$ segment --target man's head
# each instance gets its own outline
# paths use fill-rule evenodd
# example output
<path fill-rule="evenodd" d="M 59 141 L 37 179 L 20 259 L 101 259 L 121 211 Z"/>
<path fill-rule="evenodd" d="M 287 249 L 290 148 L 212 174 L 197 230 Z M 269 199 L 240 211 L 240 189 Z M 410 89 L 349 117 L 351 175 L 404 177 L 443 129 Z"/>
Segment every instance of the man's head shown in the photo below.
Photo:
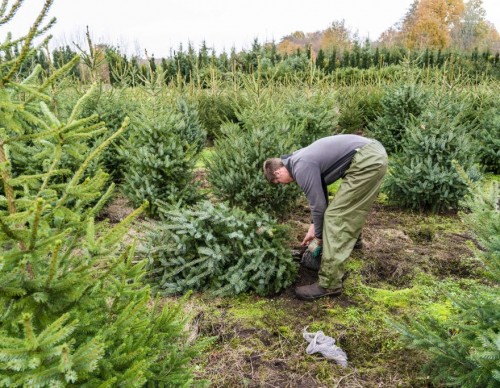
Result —
<path fill-rule="evenodd" d="M 263 168 L 264 174 L 267 180 L 274 184 L 282 183 L 280 184 L 287 184 L 293 181 L 292 177 L 280 158 L 268 158 L 264 163 Z"/>

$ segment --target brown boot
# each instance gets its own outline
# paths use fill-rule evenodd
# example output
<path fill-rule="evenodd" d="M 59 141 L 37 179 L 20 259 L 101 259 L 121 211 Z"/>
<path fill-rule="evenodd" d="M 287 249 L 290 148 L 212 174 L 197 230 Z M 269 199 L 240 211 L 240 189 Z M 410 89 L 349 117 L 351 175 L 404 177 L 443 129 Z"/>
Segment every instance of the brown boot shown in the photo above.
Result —
<path fill-rule="evenodd" d="M 311 301 L 327 296 L 339 296 L 342 292 L 342 287 L 332 288 L 327 289 L 322 287 L 317 283 L 313 283 L 313 284 L 305 286 L 298 287 L 294 290 L 297 298 L 302 300 Z"/>

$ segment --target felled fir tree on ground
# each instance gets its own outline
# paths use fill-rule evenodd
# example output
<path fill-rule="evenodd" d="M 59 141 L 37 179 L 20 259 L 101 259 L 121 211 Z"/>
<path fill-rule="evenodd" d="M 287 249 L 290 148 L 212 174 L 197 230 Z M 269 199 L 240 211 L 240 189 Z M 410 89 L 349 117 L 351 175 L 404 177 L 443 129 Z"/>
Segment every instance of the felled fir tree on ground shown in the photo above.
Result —
<path fill-rule="evenodd" d="M 127 123 L 86 156 L 76 172 L 59 168 L 65 152 L 80 142 L 98 133 L 105 125 L 95 122 L 95 117 L 79 118 L 80 100 L 66 122 L 60 122 L 43 101 L 48 98 L 45 92 L 52 79 L 62 76 L 66 68 L 38 83 L 39 68 L 27 80 L 17 81 L 13 78 L 19 67 L 30 53 L 33 37 L 45 30 L 39 27 L 51 4 L 48 0 L 28 35 L 17 41 L 21 45 L 20 56 L 0 64 L 0 172 L 2 189 L 0 201 L 0 386 L 123 386 L 138 387 L 148 383 L 160 386 L 181 386 L 193 379 L 187 364 L 197 349 L 184 344 L 184 324 L 179 306 L 160 308 L 151 304 L 151 292 L 143 282 L 144 263 L 132 264 L 133 248 L 118 252 L 119 242 L 133 220 L 144 208 L 139 209 L 113 229 L 104 230 L 94 223 L 94 218 L 111 195 L 113 187 L 106 189 L 107 175 L 101 172 L 83 179 L 86 170 L 92 160 L 126 128 Z M 35 147 L 44 157 L 34 174 L 28 175 L 21 169 L 14 171 L 11 166 L 17 151 L 29 145 Z M 16 13 L 1 7 L 8 22 Z M 1 51 L 11 48 L 12 43 L 7 41 L 0 46 Z"/>
<path fill-rule="evenodd" d="M 297 268 L 287 247 L 288 234 L 286 228 L 275 221 L 265 213 L 253 214 L 234 207 L 230 208 L 225 204 L 214 205 L 206 200 L 191 208 L 171 210 L 160 208 L 164 216 L 162 221 L 152 227 L 147 237 L 148 255 L 152 271 L 160 287 L 168 294 L 178 294 L 193 290 L 207 290 L 218 295 L 234 295 L 245 292 L 255 292 L 260 295 L 275 293 L 288 286 L 293 282 Z"/>

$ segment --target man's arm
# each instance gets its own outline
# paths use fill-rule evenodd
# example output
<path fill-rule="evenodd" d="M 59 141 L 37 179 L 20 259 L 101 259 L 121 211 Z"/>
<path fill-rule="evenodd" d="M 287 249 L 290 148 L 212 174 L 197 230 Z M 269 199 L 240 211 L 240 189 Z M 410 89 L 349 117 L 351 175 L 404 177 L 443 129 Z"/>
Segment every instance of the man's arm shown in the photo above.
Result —
<path fill-rule="evenodd" d="M 313 228 L 314 237 L 321 239 L 322 237 L 323 223 L 323 219 L 327 206 L 327 200 L 324 193 L 322 183 L 321 172 L 318 166 L 312 163 L 307 163 L 303 162 L 295 172 L 295 180 L 304 192 L 309 203 L 313 220 L 313 224 L 309 229 L 306 238 Z"/>

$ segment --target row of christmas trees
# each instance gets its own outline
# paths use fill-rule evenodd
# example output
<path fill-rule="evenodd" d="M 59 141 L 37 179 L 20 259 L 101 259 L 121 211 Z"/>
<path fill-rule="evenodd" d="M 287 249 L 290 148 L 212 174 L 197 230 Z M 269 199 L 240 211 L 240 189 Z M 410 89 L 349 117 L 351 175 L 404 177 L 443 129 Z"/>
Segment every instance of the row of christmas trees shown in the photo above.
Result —
<path fill-rule="evenodd" d="M 489 75 L 498 78 L 500 74 L 500 53 L 487 50 L 480 52 L 476 49 L 471 53 L 461 53 L 456 51 L 427 49 L 423 50 L 409 50 L 403 47 L 390 48 L 373 46 L 367 41 L 363 46 L 355 41 L 350 49 L 333 47 L 328 50 L 321 49 L 314 55 L 310 46 L 303 49 L 298 48 L 295 52 L 286 54 L 280 53 L 274 43 L 264 44 L 254 41 L 251 49 L 246 51 L 217 54 L 203 44 L 198 50 L 190 46 L 185 50 L 182 46 L 172 52 L 170 56 L 165 58 L 155 58 L 153 54 L 146 60 L 134 56 L 129 57 L 118 48 L 103 43 L 91 48 L 100 58 L 98 65 L 101 69 L 100 76 L 103 80 L 114 85 L 127 83 L 131 86 L 144 85 L 144 78 L 151 71 L 162 70 L 165 83 L 186 83 L 193 82 L 205 85 L 209 83 L 214 71 L 223 78 L 229 74 L 249 74 L 259 72 L 283 78 L 298 77 L 306 80 L 312 68 L 325 75 L 335 74 L 338 79 L 339 71 L 350 69 L 378 69 L 401 65 L 409 60 L 417 68 L 441 68 L 451 64 L 459 71 L 470 74 L 472 77 Z M 53 49 L 51 53 L 46 49 L 36 51 L 22 64 L 20 71 L 24 76 L 28 75 L 36 64 L 40 64 L 45 71 L 49 72 L 52 67 L 58 68 L 63 66 L 79 53 L 84 53 L 85 49 L 79 46 L 73 48 L 67 45 Z M 85 65 L 74 67 L 68 73 L 81 81 L 88 82 L 85 67 L 86 61 L 81 62 Z M 7 59 L 19 55 L 20 47 L 16 44 L 4 53 Z M 87 30 L 87 38 L 91 34 Z"/>

